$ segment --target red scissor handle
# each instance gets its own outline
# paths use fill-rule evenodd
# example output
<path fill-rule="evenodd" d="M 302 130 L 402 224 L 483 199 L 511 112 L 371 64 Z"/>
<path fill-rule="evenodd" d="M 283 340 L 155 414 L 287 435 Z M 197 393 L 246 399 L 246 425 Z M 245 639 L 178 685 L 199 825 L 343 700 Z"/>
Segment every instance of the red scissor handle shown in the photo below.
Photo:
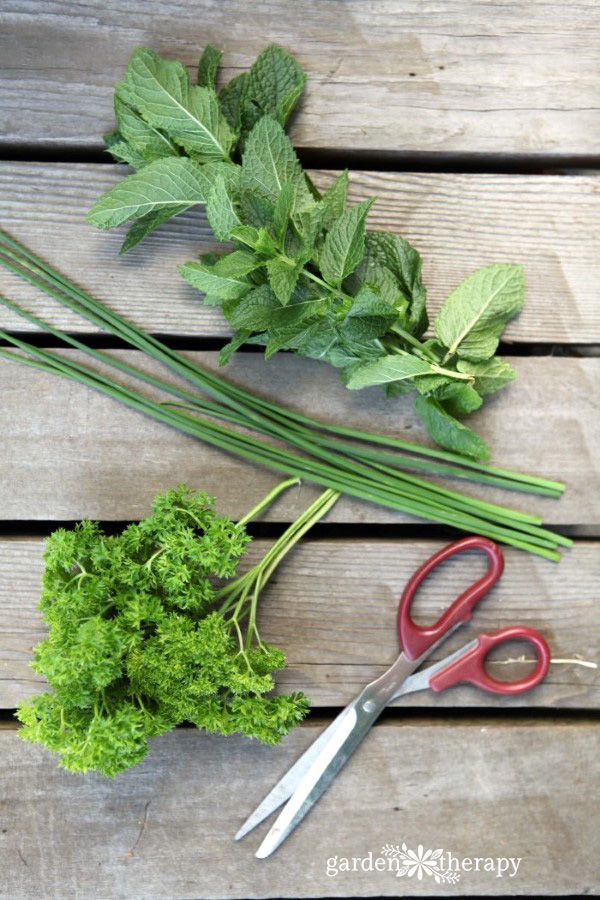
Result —
<path fill-rule="evenodd" d="M 434 691 L 438 692 L 463 682 L 467 682 L 489 692 L 506 695 L 516 695 L 527 691 L 538 685 L 545 677 L 548 671 L 550 662 L 550 650 L 544 638 L 538 632 L 526 627 L 512 626 L 493 633 L 480 635 L 472 649 L 436 673 L 429 682 L 429 687 Z M 529 675 L 515 682 L 504 682 L 491 677 L 485 669 L 485 658 L 493 647 L 510 640 L 525 640 L 534 646 L 537 657 L 537 665 Z"/>
<path fill-rule="evenodd" d="M 486 594 L 502 575 L 504 564 L 502 553 L 499 547 L 488 538 L 472 536 L 457 541 L 447 546 L 435 554 L 416 571 L 407 584 L 400 600 L 398 611 L 398 634 L 404 654 L 411 660 L 415 660 L 440 639 L 455 625 L 470 621 L 472 608 Z M 415 595 L 423 580 L 439 565 L 451 557 L 473 549 L 482 550 L 487 556 L 489 564 L 487 573 L 463 592 L 434 625 L 425 627 L 416 625 L 410 617 L 410 608 Z"/>

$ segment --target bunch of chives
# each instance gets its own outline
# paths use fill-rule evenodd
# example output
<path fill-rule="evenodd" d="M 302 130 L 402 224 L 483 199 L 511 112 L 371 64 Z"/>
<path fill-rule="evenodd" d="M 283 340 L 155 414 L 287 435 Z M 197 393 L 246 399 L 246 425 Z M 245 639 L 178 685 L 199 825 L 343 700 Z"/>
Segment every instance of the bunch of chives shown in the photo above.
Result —
<path fill-rule="evenodd" d="M 454 477 L 558 498 L 565 487 L 558 482 L 501 469 L 469 460 L 456 454 L 358 430 L 317 421 L 252 394 L 201 367 L 117 314 L 0 230 L 0 263 L 85 319 L 162 364 L 192 384 L 194 391 L 174 386 L 102 352 L 53 327 L 0 295 L 0 302 L 14 312 L 92 358 L 169 395 L 171 400 L 159 402 L 151 399 L 132 386 L 124 386 L 86 364 L 34 346 L 6 332 L 0 332 L 0 338 L 25 352 L 26 356 L 1 349 L 0 355 L 54 374 L 58 374 L 94 388 L 146 414 L 225 451 L 283 473 L 434 522 L 481 534 L 557 561 L 559 546 L 570 546 L 570 540 L 543 528 L 540 518 L 473 498 L 417 476 L 414 472 Z M 249 431 L 292 447 L 296 453 L 255 437 Z"/>

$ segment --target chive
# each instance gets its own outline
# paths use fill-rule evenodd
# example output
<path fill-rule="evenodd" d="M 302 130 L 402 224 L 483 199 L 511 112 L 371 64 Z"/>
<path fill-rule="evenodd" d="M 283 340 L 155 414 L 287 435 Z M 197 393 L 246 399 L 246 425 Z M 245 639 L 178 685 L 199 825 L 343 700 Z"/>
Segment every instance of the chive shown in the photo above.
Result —
<path fill-rule="evenodd" d="M 201 367 L 118 315 L 0 230 L 0 263 L 68 308 L 167 367 L 210 398 L 166 382 L 62 332 L 0 295 L 0 304 L 93 359 L 176 399 L 156 401 L 76 360 L 31 345 L 3 331 L 0 337 L 29 356 L 0 351 L 0 357 L 16 360 L 49 373 L 58 374 L 98 390 L 151 417 L 232 454 L 297 478 L 302 477 L 336 491 L 462 530 L 473 531 L 555 560 L 559 558 L 555 548 L 570 545 L 571 541 L 542 527 L 539 517 L 473 498 L 412 474 L 417 470 L 433 476 L 448 475 L 511 489 L 558 496 L 565 487 L 559 483 L 481 464 L 451 453 L 353 429 L 320 422 L 260 398 Z M 248 430 L 300 450 L 302 455 L 253 437 Z M 372 444 L 403 452 L 395 453 L 375 449 Z M 244 431 L 232 429 L 231 425 L 243 427 Z M 220 426 L 214 419 L 229 423 Z"/>

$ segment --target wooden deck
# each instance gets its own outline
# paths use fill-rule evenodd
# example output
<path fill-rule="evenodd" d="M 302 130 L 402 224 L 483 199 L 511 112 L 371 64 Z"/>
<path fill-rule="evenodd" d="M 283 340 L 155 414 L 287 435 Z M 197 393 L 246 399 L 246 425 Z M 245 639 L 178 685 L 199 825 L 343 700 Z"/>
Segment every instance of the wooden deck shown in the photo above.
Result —
<path fill-rule="evenodd" d="M 367 0 L 266 0 L 250 4 L 232 0 L 89 0 L 4 0 L 0 14 L 0 169 L 0 225 L 118 310 L 154 333 L 186 340 L 187 351 L 212 368 L 227 326 L 177 275 L 175 266 L 214 246 L 206 221 L 198 209 L 175 219 L 125 258 L 117 257 L 122 234 L 97 232 L 83 222 L 86 210 L 124 171 L 100 156 L 100 135 L 112 126 L 112 90 L 132 49 L 142 43 L 192 66 L 208 40 L 224 49 L 224 80 L 238 72 L 271 40 L 290 49 L 309 72 L 308 90 L 290 133 L 322 185 L 337 167 L 350 165 L 352 200 L 377 193 L 371 227 L 397 231 L 420 249 L 433 310 L 452 287 L 475 267 L 504 260 L 525 265 L 526 307 L 505 333 L 519 379 L 472 416 L 473 425 L 491 444 L 496 464 L 564 479 L 569 488 L 560 502 L 485 491 L 485 497 L 537 512 L 576 540 L 559 565 L 507 549 L 505 575 L 449 649 L 479 631 L 522 621 L 546 634 L 555 659 L 600 661 L 600 297 L 600 97 L 598 59 L 600 9 L 596 3 Z M 248 813 L 340 707 L 393 660 L 397 651 L 394 622 L 398 594 L 412 570 L 448 537 L 407 517 L 347 498 L 339 502 L 315 535 L 294 550 L 263 597 L 263 636 L 286 649 L 289 664 L 279 684 L 309 694 L 315 711 L 278 749 L 182 729 L 156 740 L 146 761 L 115 780 L 64 773 L 45 750 L 19 742 L 11 710 L 44 685 L 27 665 L 44 629 L 37 609 L 44 537 L 57 523 L 89 517 L 121 523 L 144 516 L 155 493 L 182 480 L 219 496 L 219 510 L 235 516 L 245 512 L 277 478 L 203 446 L 82 387 L 6 362 L 0 363 L 0 896 L 12 900 L 161 900 L 252 898 L 599 894 L 598 788 L 600 669 L 555 662 L 544 685 L 518 699 L 493 698 L 465 687 L 440 695 L 416 694 L 387 712 L 316 809 L 271 860 L 255 860 L 258 834 L 237 845 L 231 838 Z M 385 400 L 377 390 L 347 393 L 328 366 L 282 354 L 265 363 L 257 353 L 242 353 L 226 369 L 227 377 L 316 416 L 427 440 L 410 402 Z M 403 841 L 410 847 L 443 847 L 457 857 L 523 858 L 515 878 L 466 871 L 456 886 L 375 871 L 326 874 L 330 857 L 361 858 Z M 61 327 L 81 332 L 81 323 L 2 271 L 0 290 Z M 420 611 L 431 619 L 464 585 L 464 570 L 450 565 L 422 597 Z M 316 494 L 311 485 L 301 485 L 268 512 L 270 522 L 290 522 Z M 509 664 L 502 653 L 491 662 L 496 672 L 516 678 L 524 666 L 518 646 Z M 28 324 L 0 311 L 0 328 L 24 332 Z M 255 558 L 266 544 L 257 540 L 248 558 Z"/>

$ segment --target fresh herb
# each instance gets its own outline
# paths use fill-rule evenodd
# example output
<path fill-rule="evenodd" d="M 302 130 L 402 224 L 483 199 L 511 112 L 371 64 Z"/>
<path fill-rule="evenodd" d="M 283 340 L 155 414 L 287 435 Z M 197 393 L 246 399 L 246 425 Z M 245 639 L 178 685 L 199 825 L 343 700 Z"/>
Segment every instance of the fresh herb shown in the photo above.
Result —
<path fill-rule="evenodd" d="M 60 754 L 62 766 L 74 772 L 98 771 L 112 777 L 144 759 L 149 739 L 188 721 L 204 730 L 227 735 L 237 732 L 274 745 L 308 712 L 308 701 L 301 693 L 273 695 L 273 674 L 285 666 L 284 652 L 263 642 L 259 634 L 256 617 L 259 594 L 275 568 L 299 539 L 336 501 L 339 495 L 328 490 L 279 538 L 259 563 L 242 576 L 218 589 L 214 579 L 231 579 L 250 539 L 244 526 L 297 479 L 282 483 L 237 524 L 215 513 L 213 498 L 182 486 L 155 497 L 151 516 L 113 536 L 104 534 L 97 523 L 84 520 L 71 530 L 58 529 L 47 540 L 40 606 L 50 634 L 36 649 L 32 669 L 47 679 L 53 691 L 36 696 L 19 708 L 20 736 Z"/>
<path fill-rule="evenodd" d="M 516 376 L 512 366 L 494 357 L 504 325 L 523 307 L 523 274 L 519 265 L 495 264 L 473 273 L 450 294 L 435 320 L 433 340 L 423 337 L 429 325 L 419 252 L 395 234 L 365 230 L 373 198 L 346 209 L 348 172 L 342 173 L 322 196 L 303 170 L 283 127 L 301 94 L 307 77 L 292 57 L 279 47 L 269 46 L 250 68 L 217 93 L 215 83 L 220 53 L 209 45 L 201 57 L 197 86 L 191 85 L 186 70 L 178 63 L 164 60 L 145 47 L 135 50 L 114 96 L 118 130 L 107 137 L 107 148 L 114 158 L 139 169 L 98 200 L 87 217 L 91 223 L 103 229 L 134 221 L 121 252 L 125 252 L 169 218 L 197 203 L 205 204 L 207 217 L 217 240 L 234 245 L 231 251 L 216 258 L 211 254 L 180 268 L 185 279 L 205 294 L 205 303 L 221 307 L 235 334 L 220 356 L 223 365 L 245 341 L 264 345 L 266 359 L 281 349 L 322 360 L 341 369 L 342 381 L 352 390 L 382 384 L 390 397 L 416 391 L 416 408 L 434 440 L 445 448 L 475 459 L 489 459 L 490 449 L 478 435 L 457 420 L 481 406 L 483 396 L 501 388 Z"/>
<path fill-rule="evenodd" d="M 205 369 L 118 315 L 0 230 L 0 263 L 97 327 L 105 330 L 192 384 L 194 390 L 164 381 L 53 327 L 0 295 L 0 304 L 92 359 L 127 376 L 124 384 L 94 369 L 75 357 L 37 347 L 8 332 L 0 331 L 0 338 L 25 352 L 25 356 L 0 349 L 0 356 L 89 386 L 151 417 L 243 459 L 408 514 L 504 542 L 557 561 L 557 546 L 570 546 L 572 541 L 543 528 L 539 517 L 473 498 L 411 473 L 457 477 L 505 488 L 556 497 L 565 489 L 563 484 L 486 465 L 453 453 L 313 419 L 252 394 Z M 162 403 L 133 386 L 137 383 L 160 391 L 166 399 Z"/>

